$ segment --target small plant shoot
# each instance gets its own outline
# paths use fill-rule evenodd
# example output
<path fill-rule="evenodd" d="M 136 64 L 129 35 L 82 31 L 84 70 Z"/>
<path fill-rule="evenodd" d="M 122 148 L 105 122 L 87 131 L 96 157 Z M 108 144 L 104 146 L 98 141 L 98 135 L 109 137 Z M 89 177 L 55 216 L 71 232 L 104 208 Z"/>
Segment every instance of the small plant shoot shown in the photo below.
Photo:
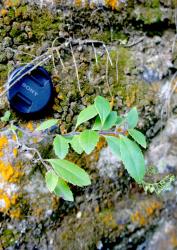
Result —
<path fill-rule="evenodd" d="M 144 158 L 141 147 L 145 149 L 147 145 L 145 136 L 141 132 L 136 129 L 138 122 L 138 113 L 135 107 L 131 109 L 128 113 L 120 117 L 115 110 L 113 112 L 109 101 L 103 97 L 97 96 L 93 104 L 87 107 L 81 111 L 77 118 L 75 130 L 69 134 L 55 135 L 53 142 L 53 148 L 56 158 L 43 160 L 48 163 L 45 178 L 46 184 L 50 192 L 51 192 L 67 201 L 73 201 L 74 199 L 71 189 L 71 185 L 82 187 L 90 185 L 91 181 L 89 176 L 85 170 L 64 158 L 68 155 L 70 149 L 74 150 L 77 154 L 84 154 L 82 153 L 90 154 L 96 147 L 101 137 L 104 137 L 113 154 L 121 161 L 129 174 L 137 183 L 143 187 L 145 191 L 160 193 L 165 188 L 173 181 L 173 177 L 167 177 L 158 183 L 149 183 L 144 180 L 146 170 Z M 59 120 L 55 119 L 51 119 L 42 123 L 35 131 L 43 131 L 49 129 L 58 124 Z M 80 125 L 89 121 L 92 123 L 91 129 L 86 129 L 81 132 L 77 131 Z M 6 114 L 4 120 L 8 119 L 9 114 Z"/>

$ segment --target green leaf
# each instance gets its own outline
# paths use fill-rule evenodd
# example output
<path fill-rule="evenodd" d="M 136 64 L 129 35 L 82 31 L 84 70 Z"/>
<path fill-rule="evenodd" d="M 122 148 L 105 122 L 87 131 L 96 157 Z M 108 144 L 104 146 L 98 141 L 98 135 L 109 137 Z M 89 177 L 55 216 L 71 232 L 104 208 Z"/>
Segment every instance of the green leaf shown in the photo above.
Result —
<path fill-rule="evenodd" d="M 74 201 L 73 193 L 72 192 L 67 184 L 63 179 L 59 178 L 56 186 L 54 192 L 57 196 L 62 197 L 64 200 L 69 201 Z"/>
<path fill-rule="evenodd" d="M 76 128 L 81 124 L 91 119 L 97 115 L 98 114 L 96 109 L 94 105 L 91 105 L 89 106 L 80 112 L 79 117 L 78 115 L 77 121 Z"/>
<path fill-rule="evenodd" d="M 95 102 L 94 104 L 97 111 L 100 117 L 102 126 L 103 126 L 106 120 L 106 119 L 110 113 L 111 111 L 111 107 L 109 101 L 104 98 L 100 96 L 98 96 L 97 98 L 96 96 Z"/>
<path fill-rule="evenodd" d="M 116 125 L 117 117 L 118 119 L 117 112 L 113 111 L 111 111 L 111 112 L 106 119 L 105 124 L 104 122 L 103 129 L 106 130 L 107 130 L 111 128 L 115 125 Z"/>
<path fill-rule="evenodd" d="M 97 116 L 94 124 L 92 130 L 107 130 L 111 128 L 115 125 L 116 125 L 116 122 L 118 117 L 116 112 L 115 111 L 111 111 L 107 118 L 106 119 L 106 120 L 103 126 L 102 127 L 101 121 L 99 116 Z"/>
<path fill-rule="evenodd" d="M 85 171 L 75 164 L 71 162 L 66 160 L 54 159 L 49 159 L 48 161 L 52 166 L 57 174 L 66 181 L 73 184 L 74 185 L 81 186 L 79 187 L 90 185 L 91 183 L 89 176 Z"/>
<path fill-rule="evenodd" d="M 125 118 L 118 116 L 117 118 L 116 125 L 119 125 L 125 122 L 127 120 Z"/>
<path fill-rule="evenodd" d="M 4 122 L 8 122 L 10 118 L 11 114 L 11 112 L 10 111 L 6 111 L 3 116 L 2 118 L 1 116 L 1 121 Z"/>
<path fill-rule="evenodd" d="M 102 126 L 101 121 L 99 116 L 97 116 L 93 125 L 92 130 L 101 130 L 102 128 Z"/>
<path fill-rule="evenodd" d="M 54 140 L 53 143 L 54 150 L 56 155 L 57 156 L 61 159 L 64 159 L 68 152 L 69 146 L 68 142 L 63 136 L 59 135 L 57 135 Z"/>
<path fill-rule="evenodd" d="M 138 120 L 138 113 L 136 107 L 133 108 L 128 112 L 127 117 L 128 127 L 131 128 L 135 128 L 137 126 Z"/>
<path fill-rule="evenodd" d="M 47 186 L 50 192 L 53 192 L 56 186 L 58 181 L 58 177 L 53 170 L 48 171 L 45 175 L 45 178 Z"/>
<path fill-rule="evenodd" d="M 81 154 L 83 152 L 83 148 L 81 147 L 80 142 L 79 135 L 75 135 L 70 143 L 75 152 L 78 152 L 76 153 Z"/>
<path fill-rule="evenodd" d="M 140 149 L 137 144 L 126 137 L 122 136 L 120 136 L 120 148 L 121 158 L 128 172 L 131 176 L 133 178 L 139 183 L 141 183 L 145 174 L 145 164 L 143 155 Z"/>
<path fill-rule="evenodd" d="M 117 138 L 112 136 L 106 136 L 106 140 L 108 144 L 108 145 L 110 148 L 112 152 L 112 153 L 116 155 L 118 159 L 121 159 L 120 146 L 120 139 Z"/>
<path fill-rule="evenodd" d="M 67 142 L 70 143 L 72 140 L 74 136 L 72 135 L 73 136 L 67 135 L 69 136 L 64 137 Z"/>
<path fill-rule="evenodd" d="M 81 146 L 87 154 L 90 154 L 94 149 L 96 145 L 99 140 L 99 134 L 95 131 L 90 130 L 86 130 L 79 134 L 80 144 Z"/>
<path fill-rule="evenodd" d="M 40 126 L 36 128 L 36 131 L 40 131 L 45 130 L 57 124 L 58 123 L 58 119 L 50 119 L 46 121 L 44 121 L 44 122 L 40 124 Z"/>
<path fill-rule="evenodd" d="M 128 131 L 132 138 L 139 144 L 143 147 L 146 148 L 147 144 L 146 143 L 146 139 L 144 135 L 139 131 L 135 129 L 128 129 Z"/>

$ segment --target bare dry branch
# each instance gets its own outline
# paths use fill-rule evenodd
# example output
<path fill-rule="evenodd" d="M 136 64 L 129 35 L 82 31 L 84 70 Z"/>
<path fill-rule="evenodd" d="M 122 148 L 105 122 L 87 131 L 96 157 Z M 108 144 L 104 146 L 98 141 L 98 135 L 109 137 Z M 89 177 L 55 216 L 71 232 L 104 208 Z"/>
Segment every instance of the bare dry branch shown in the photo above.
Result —
<path fill-rule="evenodd" d="M 75 68 L 77 80 L 77 83 L 80 94 L 81 92 L 81 90 L 80 83 L 78 70 L 76 61 L 73 50 L 72 46 L 70 43 L 70 47 L 72 55 Z"/>

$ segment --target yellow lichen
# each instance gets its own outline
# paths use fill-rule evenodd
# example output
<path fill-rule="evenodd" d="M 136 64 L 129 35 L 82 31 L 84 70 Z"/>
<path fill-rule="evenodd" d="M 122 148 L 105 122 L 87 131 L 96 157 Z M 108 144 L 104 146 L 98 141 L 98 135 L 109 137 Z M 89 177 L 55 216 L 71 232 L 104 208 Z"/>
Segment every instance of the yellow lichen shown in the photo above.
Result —
<path fill-rule="evenodd" d="M 19 219 L 21 216 L 21 209 L 19 208 L 18 208 L 11 210 L 9 213 L 10 217 L 13 219 Z"/>
<path fill-rule="evenodd" d="M 20 218 L 21 214 L 21 210 L 20 208 L 15 206 L 17 203 L 17 198 L 18 198 L 17 194 L 15 194 L 11 197 L 9 197 L 9 196 L 4 190 L 0 190 L 0 212 L 7 213 L 10 217 L 14 219 L 15 217 L 16 219 Z"/>
<path fill-rule="evenodd" d="M 177 246 L 177 238 L 175 232 L 171 232 L 170 241 L 170 242 L 175 249 Z"/>
<path fill-rule="evenodd" d="M 16 141 L 17 139 L 16 135 L 14 133 L 12 136 L 12 140 Z"/>
<path fill-rule="evenodd" d="M 8 145 L 8 140 L 6 136 L 1 136 L 0 139 L 0 150 L 1 150 Z"/>
<path fill-rule="evenodd" d="M 116 9 L 116 8 L 118 4 L 118 0 L 106 0 L 106 4 L 112 8 L 112 9 Z"/>
<path fill-rule="evenodd" d="M 0 190 L 0 212 L 7 212 L 9 210 L 11 202 L 10 203 L 10 199 L 8 195 L 2 190 Z"/>
<path fill-rule="evenodd" d="M 20 0 L 6 0 L 4 3 L 4 5 L 6 8 L 15 7 L 19 4 Z"/>
<path fill-rule="evenodd" d="M 18 154 L 18 150 L 19 149 L 15 148 L 13 150 L 14 157 L 16 158 Z"/>
<path fill-rule="evenodd" d="M 9 163 L 4 163 L 1 159 L 0 164 L 0 174 L 4 181 L 5 180 L 7 182 L 12 183 L 16 183 L 23 174 L 21 171 L 21 167 L 20 164 L 15 165 L 15 167 L 14 167 Z"/>
<path fill-rule="evenodd" d="M 34 144 L 38 143 L 38 138 L 36 137 L 34 138 L 33 139 L 33 143 L 36 143 Z"/>
<path fill-rule="evenodd" d="M 3 150 L 7 147 L 8 143 L 8 140 L 6 136 L 1 136 L 0 139 L 0 157 L 3 157 L 4 155 L 4 154 Z"/>
<path fill-rule="evenodd" d="M 33 123 L 31 121 L 27 123 L 26 128 L 30 130 L 32 132 L 34 130 Z"/>
<path fill-rule="evenodd" d="M 75 4 L 78 6 L 81 6 L 82 2 L 82 0 L 75 0 Z"/>
<path fill-rule="evenodd" d="M 3 157 L 4 156 L 4 152 L 2 151 L 0 151 L 0 157 Z"/>
<path fill-rule="evenodd" d="M 5 16 L 7 15 L 8 11 L 6 9 L 2 9 L 1 11 L 0 9 L 0 15 L 4 17 Z"/>
<path fill-rule="evenodd" d="M 19 195 L 15 194 L 11 197 L 11 204 L 14 205 L 16 204 L 18 196 Z"/>

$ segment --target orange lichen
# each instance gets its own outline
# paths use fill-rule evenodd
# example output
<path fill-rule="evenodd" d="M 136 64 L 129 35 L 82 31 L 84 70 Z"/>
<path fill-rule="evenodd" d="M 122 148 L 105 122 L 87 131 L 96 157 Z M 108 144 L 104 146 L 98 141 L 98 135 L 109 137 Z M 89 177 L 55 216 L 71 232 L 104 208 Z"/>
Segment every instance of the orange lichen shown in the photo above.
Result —
<path fill-rule="evenodd" d="M 147 221 L 155 214 L 156 210 L 157 212 L 160 208 L 161 210 L 162 204 L 160 202 L 156 201 L 152 201 L 150 202 L 146 202 L 141 204 L 140 208 L 137 209 L 131 216 L 131 220 L 132 222 L 140 225 L 141 226 L 142 226 L 146 225 Z"/>
<path fill-rule="evenodd" d="M 65 125 L 62 124 L 60 127 L 60 130 L 62 134 L 66 134 L 67 133 L 67 129 L 66 129 Z"/>
<path fill-rule="evenodd" d="M 30 130 L 32 132 L 34 130 L 33 123 L 31 121 L 27 123 L 26 128 Z"/>
<path fill-rule="evenodd" d="M 5 181 L 12 183 L 16 183 L 23 174 L 20 170 L 21 168 L 20 164 L 16 165 L 15 168 L 9 163 L 5 163 L 2 161 L 0 161 L 0 174 Z"/>
<path fill-rule="evenodd" d="M 100 213 L 100 218 L 103 224 L 104 224 L 110 228 L 114 229 L 117 228 L 118 225 L 117 225 L 116 221 L 113 217 L 112 212 L 108 211 L 104 211 L 103 213 Z"/>
<path fill-rule="evenodd" d="M 98 148 L 96 149 L 100 151 L 104 146 L 105 148 L 106 142 L 104 137 L 101 137 L 98 143 L 97 144 L 96 148 Z"/>
<path fill-rule="evenodd" d="M 75 0 L 75 4 L 78 6 L 81 6 L 82 2 L 82 0 Z"/>
<path fill-rule="evenodd" d="M 118 4 L 118 0 L 106 0 L 106 4 L 112 8 L 113 10 L 116 9 L 116 8 Z"/>
<path fill-rule="evenodd" d="M 135 222 L 142 226 L 144 226 L 146 224 L 146 220 L 144 216 L 140 211 L 136 211 L 131 217 L 132 222 Z"/>
<path fill-rule="evenodd" d="M 112 96 L 110 104 L 111 108 L 113 108 L 115 102 L 115 98 Z"/>

